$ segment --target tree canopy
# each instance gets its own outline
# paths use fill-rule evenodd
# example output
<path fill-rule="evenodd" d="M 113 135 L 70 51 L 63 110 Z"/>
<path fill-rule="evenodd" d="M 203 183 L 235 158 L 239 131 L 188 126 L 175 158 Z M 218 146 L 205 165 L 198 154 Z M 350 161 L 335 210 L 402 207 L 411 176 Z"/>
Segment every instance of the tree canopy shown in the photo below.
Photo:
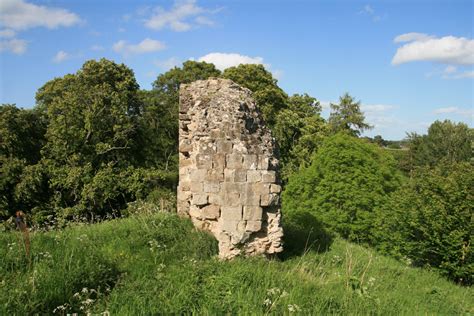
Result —
<path fill-rule="evenodd" d="M 347 93 L 346 93 L 339 98 L 339 104 L 330 103 L 331 111 L 328 122 L 332 132 L 335 133 L 342 132 L 346 132 L 354 136 L 360 136 L 363 131 L 368 130 L 373 127 L 365 122 L 365 117 L 360 108 L 360 101 L 356 102 L 354 98 Z"/>

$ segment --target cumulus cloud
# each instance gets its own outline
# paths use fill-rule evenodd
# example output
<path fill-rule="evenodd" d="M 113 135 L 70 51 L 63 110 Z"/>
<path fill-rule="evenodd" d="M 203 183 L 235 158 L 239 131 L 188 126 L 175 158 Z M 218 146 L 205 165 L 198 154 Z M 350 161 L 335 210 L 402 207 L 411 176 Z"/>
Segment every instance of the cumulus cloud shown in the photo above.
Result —
<path fill-rule="evenodd" d="M 210 53 L 206 55 L 199 58 L 198 61 L 203 61 L 209 63 L 213 63 L 217 69 L 222 70 L 230 67 L 237 66 L 240 64 L 262 64 L 268 68 L 270 65 L 264 63 L 263 57 L 250 57 L 245 55 L 241 55 L 236 53 L 220 53 L 216 52 L 214 53 Z"/>
<path fill-rule="evenodd" d="M 462 37 L 447 36 L 438 38 L 422 33 L 408 33 L 397 36 L 394 41 L 398 43 L 405 42 L 407 43 L 398 48 L 395 55 L 392 60 L 393 65 L 417 61 L 429 61 L 447 64 L 464 65 L 470 65 L 474 64 L 474 40 L 469 39 Z"/>
<path fill-rule="evenodd" d="M 113 45 L 113 50 L 118 53 L 122 54 L 125 56 L 136 54 L 149 53 L 158 51 L 162 50 L 166 48 L 165 44 L 157 40 L 149 39 L 151 38 L 147 38 L 137 44 L 128 44 L 125 40 L 121 40 L 117 42 Z"/>
<path fill-rule="evenodd" d="M 195 24 L 198 25 L 209 26 L 215 24 L 207 15 L 218 12 L 216 10 L 212 11 L 213 10 L 206 9 L 197 5 L 195 0 L 183 0 L 181 1 L 176 1 L 171 9 L 167 10 L 161 7 L 154 8 L 152 16 L 145 21 L 145 26 L 154 30 L 161 30 L 165 28 L 168 28 L 174 31 L 181 32 L 190 30 Z"/>
<path fill-rule="evenodd" d="M 12 39 L 8 40 L 0 41 L 0 52 L 7 51 L 17 55 L 21 55 L 22 54 L 26 51 L 27 45 L 27 41 L 20 39 Z"/>
<path fill-rule="evenodd" d="M 456 114 L 458 115 L 472 117 L 474 114 L 474 110 L 470 109 L 466 109 L 460 108 L 456 106 L 452 106 L 448 107 L 444 107 L 436 109 L 432 112 L 435 114 Z"/>
<path fill-rule="evenodd" d="M 17 30 L 24 30 L 35 27 L 44 27 L 52 29 L 62 26 L 68 27 L 77 24 L 81 21 L 79 16 L 67 10 L 60 8 L 55 8 L 28 3 L 22 0 L 2 0 L 0 3 L 0 24 L 10 29 Z"/>
<path fill-rule="evenodd" d="M 56 63 L 60 63 L 70 58 L 72 56 L 66 52 L 62 50 L 59 50 L 55 56 L 54 56 L 52 60 Z"/>

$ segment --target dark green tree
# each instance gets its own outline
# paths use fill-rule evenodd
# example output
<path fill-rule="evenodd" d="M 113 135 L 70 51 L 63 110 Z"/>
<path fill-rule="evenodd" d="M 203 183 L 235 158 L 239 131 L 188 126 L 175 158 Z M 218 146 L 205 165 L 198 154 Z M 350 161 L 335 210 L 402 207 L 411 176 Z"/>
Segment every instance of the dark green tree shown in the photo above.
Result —
<path fill-rule="evenodd" d="M 283 211 L 290 217 L 292 213 L 300 213 L 309 212 L 333 231 L 339 233 L 342 237 L 362 242 L 372 242 L 375 214 L 374 210 L 386 202 L 390 193 L 396 190 L 400 186 L 401 178 L 397 171 L 393 157 L 377 146 L 360 139 L 344 134 L 337 134 L 326 139 L 321 147 L 313 157 L 311 165 L 307 168 L 301 170 L 290 177 L 289 182 L 283 194 Z"/>
<path fill-rule="evenodd" d="M 360 101 L 356 102 L 354 98 L 347 93 L 346 93 L 339 98 L 339 104 L 330 104 L 331 108 L 330 116 L 328 122 L 331 129 L 332 133 L 345 132 L 351 135 L 356 136 L 360 136 L 363 131 L 373 128 L 365 122 L 365 117 L 360 108 Z"/>

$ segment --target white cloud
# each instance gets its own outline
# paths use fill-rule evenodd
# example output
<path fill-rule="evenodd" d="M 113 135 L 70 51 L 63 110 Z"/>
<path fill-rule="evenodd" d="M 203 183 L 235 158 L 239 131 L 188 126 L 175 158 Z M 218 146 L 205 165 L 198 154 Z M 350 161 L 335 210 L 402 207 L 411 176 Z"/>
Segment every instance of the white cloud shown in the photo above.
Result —
<path fill-rule="evenodd" d="M 447 64 L 466 65 L 474 64 L 474 41 L 463 37 L 445 36 L 446 37 L 437 38 L 421 33 L 407 33 L 396 37 L 395 42 L 409 42 L 398 48 L 396 53 L 392 60 L 392 65 L 398 65 L 404 63 L 416 61 L 430 61 Z"/>
<path fill-rule="evenodd" d="M 150 53 L 162 50 L 166 48 L 165 44 L 157 40 L 147 38 L 137 44 L 128 44 L 125 40 L 121 40 L 117 42 L 113 45 L 113 50 L 118 53 L 122 54 L 126 56 L 134 54 Z"/>
<path fill-rule="evenodd" d="M 222 70 L 230 67 L 237 66 L 240 64 L 261 64 L 269 68 L 269 65 L 264 63 L 263 57 L 250 57 L 245 55 L 241 55 L 236 53 L 220 53 L 214 52 L 216 53 L 210 53 L 206 55 L 199 58 L 198 61 L 203 61 L 209 63 L 213 63 L 217 69 Z"/>
<path fill-rule="evenodd" d="M 0 3 L 0 24 L 8 28 L 15 30 L 24 30 L 35 27 L 44 27 L 52 29 L 62 26 L 71 26 L 81 22 L 79 16 L 65 9 L 49 7 L 28 3 L 22 0 L 2 0 Z"/>
<path fill-rule="evenodd" d="M 66 52 L 62 50 L 59 50 L 55 56 L 54 56 L 52 60 L 56 63 L 60 63 L 70 58 L 72 56 Z"/>
<path fill-rule="evenodd" d="M 4 30 L 0 30 L 0 38 L 11 38 L 15 36 L 16 34 L 17 33 L 13 30 L 9 29 L 2 29 Z"/>
<path fill-rule="evenodd" d="M 411 33 L 402 34 L 396 37 L 395 36 L 394 42 L 397 43 L 407 42 L 416 41 L 426 41 L 426 40 L 434 38 L 435 37 L 422 33 L 411 32 Z"/>
<path fill-rule="evenodd" d="M 22 54 L 26 51 L 27 45 L 27 41 L 19 39 L 12 39 L 8 40 L 0 41 L 0 52 L 7 51 L 11 52 L 17 55 L 21 55 Z"/>
<path fill-rule="evenodd" d="M 374 105 L 361 105 L 361 110 L 364 112 L 372 112 L 370 113 L 378 112 L 382 112 L 391 110 L 396 108 L 395 106 L 389 105 L 380 104 L 376 104 Z"/>
<path fill-rule="evenodd" d="M 195 18 L 194 22 L 199 25 L 204 25 L 208 26 L 213 25 L 213 21 L 204 15 L 214 13 L 217 11 L 212 11 L 204 8 L 197 5 L 195 0 L 182 0 L 180 1 L 176 1 L 171 9 L 166 10 L 161 7 L 157 7 L 153 9 L 153 13 L 151 17 L 145 21 L 145 26 L 154 30 L 160 30 L 166 28 L 179 32 L 189 31 L 194 26 L 190 19 Z"/>
<path fill-rule="evenodd" d="M 92 45 L 90 49 L 94 51 L 103 51 L 105 48 L 103 46 L 99 45 Z"/>
<path fill-rule="evenodd" d="M 153 63 L 164 71 L 166 71 L 175 67 L 181 64 L 181 62 L 178 58 L 174 57 L 171 57 L 171 58 L 164 60 L 157 60 Z"/>
<path fill-rule="evenodd" d="M 458 115 L 472 117 L 474 114 L 474 110 L 472 109 L 464 109 L 454 106 L 450 106 L 452 107 L 445 107 L 436 109 L 432 112 L 435 114 L 456 114 Z"/>

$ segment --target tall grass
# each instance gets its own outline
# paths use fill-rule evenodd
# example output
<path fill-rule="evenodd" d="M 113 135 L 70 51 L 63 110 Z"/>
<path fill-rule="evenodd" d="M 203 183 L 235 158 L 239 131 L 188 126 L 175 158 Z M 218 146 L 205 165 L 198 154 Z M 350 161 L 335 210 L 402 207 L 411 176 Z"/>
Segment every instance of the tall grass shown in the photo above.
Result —
<path fill-rule="evenodd" d="M 428 271 L 413 268 L 359 246 L 337 239 L 323 250 L 298 253 L 288 249 L 292 255 L 283 256 L 281 260 L 268 260 L 261 258 L 240 258 L 226 263 L 216 259 L 217 247 L 213 238 L 205 233 L 196 231 L 190 222 L 169 214 L 157 214 L 150 216 L 140 216 L 106 222 L 94 225 L 73 227 L 60 231 L 31 234 L 32 264 L 29 268 L 25 256 L 19 249 L 15 233 L 0 234 L 0 257 L 4 258 L 0 264 L 0 314 L 15 314 L 50 313 L 63 314 L 75 312 L 109 313 L 113 315 L 198 314 L 287 314 L 291 313 L 316 314 L 376 314 L 380 315 L 447 314 L 474 314 L 474 294 L 471 288 L 457 286 Z"/>

